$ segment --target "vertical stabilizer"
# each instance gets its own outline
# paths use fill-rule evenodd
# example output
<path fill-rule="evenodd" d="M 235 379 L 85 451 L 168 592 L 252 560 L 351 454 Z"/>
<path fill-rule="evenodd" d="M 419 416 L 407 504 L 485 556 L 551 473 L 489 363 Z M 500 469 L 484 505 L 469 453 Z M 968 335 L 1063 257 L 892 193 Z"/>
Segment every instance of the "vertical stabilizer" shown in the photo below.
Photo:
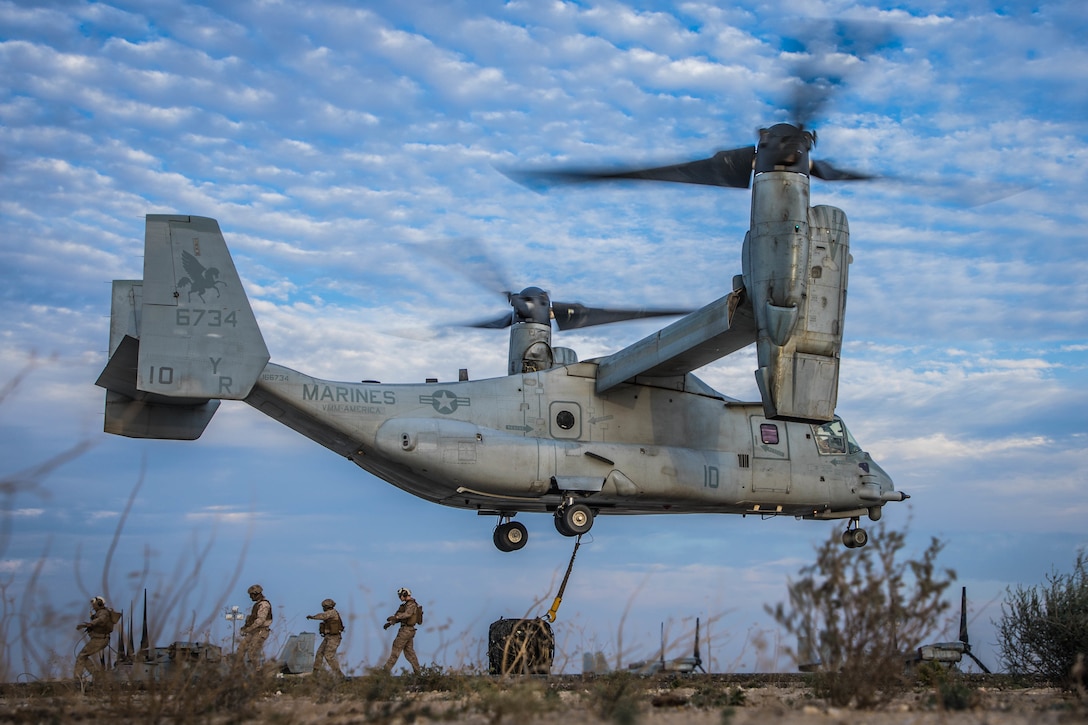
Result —
<path fill-rule="evenodd" d="M 107 390 L 104 431 L 130 437 L 193 440 L 202 434 L 223 399 L 243 399 L 247 396 L 270 357 L 216 220 L 185 216 L 149 215 L 146 219 L 144 280 L 115 280 L 113 284 L 110 332 L 110 359 L 96 383 Z"/>
<path fill-rule="evenodd" d="M 227 399 L 245 399 L 270 357 L 217 222 L 213 219 L 192 216 L 148 215 L 146 220 L 145 251 L 137 387 L 140 391 L 173 397 Z"/>

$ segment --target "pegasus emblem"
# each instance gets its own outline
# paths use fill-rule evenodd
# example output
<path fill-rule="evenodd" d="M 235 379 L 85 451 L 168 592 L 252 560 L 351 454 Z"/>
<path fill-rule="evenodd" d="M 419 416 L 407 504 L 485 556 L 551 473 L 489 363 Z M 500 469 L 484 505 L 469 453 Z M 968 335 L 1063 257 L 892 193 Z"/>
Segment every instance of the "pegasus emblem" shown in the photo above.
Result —
<path fill-rule="evenodd" d="M 221 284 L 225 287 L 226 283 L 218 280 L 219 270 L 213 267 L 205 268 L 194 255 L 187 251 L 182 251 L 182 264 L 185 272 L 189 275 L 178 280 L 178 287 L 189 286 L 188 298 L 190 302 L 194 293 L 204 302 L 204 292 L 215 289 L 217 296 L 221 296 L 217 286 Z"/>

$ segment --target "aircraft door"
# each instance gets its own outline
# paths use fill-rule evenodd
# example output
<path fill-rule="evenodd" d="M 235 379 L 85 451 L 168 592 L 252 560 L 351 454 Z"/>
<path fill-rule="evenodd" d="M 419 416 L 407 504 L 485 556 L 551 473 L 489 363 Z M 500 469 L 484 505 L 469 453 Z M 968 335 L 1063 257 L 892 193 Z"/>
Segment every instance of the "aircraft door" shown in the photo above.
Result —
<path fill-rule="evenodd" d="M 548 423 L 546 416 L 545 390 L 543 377 L 538 374 L 523 374 L 522 379 L 522 389 L 523 399 L 521 405 L 523 416 L 523 425 L 521 429 L 528 436 L 535 438 L 539 447 L 538 464 L 536 475 L 537 484 L 546 489 L 555 470 L 556 466 L 554 446 L 540 446 L 541 436 L 548 433 Z"/>
<path fill-rule="evenodd" d="M 753 438 L 752 473 L 752 492 L 774 492 L 789 493 L 791 486 L 791 463 L 787 430 L 789 426 L 783 421 L 772 421 L 760 416 L 751 416 L 750 421 Z"/>

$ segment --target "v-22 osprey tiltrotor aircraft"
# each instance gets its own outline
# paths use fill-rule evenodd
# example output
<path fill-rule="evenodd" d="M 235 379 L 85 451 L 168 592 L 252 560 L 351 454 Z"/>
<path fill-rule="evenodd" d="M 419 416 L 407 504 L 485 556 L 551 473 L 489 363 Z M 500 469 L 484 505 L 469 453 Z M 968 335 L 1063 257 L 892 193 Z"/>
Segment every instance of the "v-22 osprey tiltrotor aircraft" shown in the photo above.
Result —
<path fill-rule="evenodd" d="M 399 384 L 325 381 L 273 364 L 217 222 L 206 217 L 147 215 L 143 280 L 116 280 L 113 285 L 109 362 L 96 383 L 107 390 L 104 431 L 129 437 L 194 440 L 200 436 L 222 400 L 241 400 L 394 485 L 428 501 L 498 517 L 493 542 L 503 552 L 523 548 L 529 534 L 515 514 L 548 511 L 561 535 L 584 535 L 600 514 L 723 513 L 847 521 L 842 543 L 854 549 L 868 542 L 859 519 L 879 520 L 884 504 L 908 498 L 856 442 L 835 412 L 850 252 L 847 217 L 839 208 L 809 205 L 810 176 L 831 180 L 865 178 L 809 158 L 816 134 L 783 122 L 760 132 L 759 145 L 716 153 L 712 158 L 671 166 L 620 172 L 551 172 L 552 180 L 646 179 L 752 189 L 751 224 L 742 247 L 742 270 L 724 296 L 620 351 L 581 362 L 572 350 L 552 345 L 552 320 L 562 329 L 651 315 L 656 312 L 604 310 L 554 302 L 538 287 L 508 295 L 513 309 L 498 326 L 510 327 L 509 374 L 495 379 Z M 742 402 L 719 393 L 697 378 L 692 371 L 755 342 L 760 402 Z"/>

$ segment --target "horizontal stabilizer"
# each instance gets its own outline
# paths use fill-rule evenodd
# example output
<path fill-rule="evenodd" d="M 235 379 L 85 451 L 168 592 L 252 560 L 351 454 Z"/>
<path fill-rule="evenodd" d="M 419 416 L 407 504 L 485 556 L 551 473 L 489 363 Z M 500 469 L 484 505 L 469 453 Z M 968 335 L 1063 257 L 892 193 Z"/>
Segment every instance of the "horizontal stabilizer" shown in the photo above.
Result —
<path fill-rule="evenodd" d="M 198 405 L 156 404 L 145 401 L 134 400 L 113 392 L 106 393 L 104 432 L 134 438 L 181 440 L 195 440 L 201 436 L 220 404 L 219 400 L 210 400 Z"/>
<path fill-rule="evenodd" d="M 135 438 L 194 440 L 202 434 L 220 404 L 218 400 L 175 398 L 138 391 L 136 387 L 136 375 L 139 341 L 130 336 L 124 336 L 95 384 L 107 389 L 104 432 Z"/>

